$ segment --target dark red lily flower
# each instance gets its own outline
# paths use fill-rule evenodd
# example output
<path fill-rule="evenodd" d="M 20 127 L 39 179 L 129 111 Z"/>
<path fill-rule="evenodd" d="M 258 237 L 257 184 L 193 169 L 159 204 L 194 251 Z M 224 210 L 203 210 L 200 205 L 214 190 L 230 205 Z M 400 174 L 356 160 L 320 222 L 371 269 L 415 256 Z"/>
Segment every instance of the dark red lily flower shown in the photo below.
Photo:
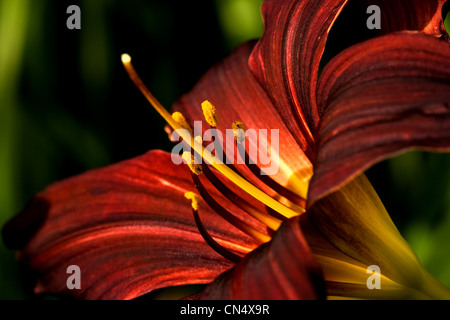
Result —
<path fill-rule="evenodd" d="M 35 291 L 74 295 L 78 298 L 97 299 L 131 299 L 156 289 L 176 285 L 213 282 L 195 298 L 240 299 L 311 299 L 327 297 L 394 298 L 449 298 L 449 290 L 426 272 L 411 249 L 401 236 L 363 173 L 368 167 L 390 156 L 415 148 L 437 151 L 450 151 L 450 48 L 442 21 L 443 0 L 415 1 L 377 1 L 383 12 L 382 28 L 379 36 L 348 48 L 332 59 L 319 75 L 319 66 L 330 29 L 347 2 L 343 0 L 316 0 L 280 1 L 265 1 L 262 9 L 265 23 L 264 35 L 258 42 L 245 44 L 205 74 L 193 90 L 175 103 L 174 109 L 179 112 L 173 119 L 154 101 L 155 106 L 175 129 L 185 125 L 181 114 L 190 122 L 203 119 L 201 103 L 207 99 L 216 106 L 217 128 L 224 131 L 235 121 L 242 121 L 247 128 L 279 128 L 279 174 L 266 178 L 252 174 L 253 166 L 236 167 L 241 175 L 222 164 L 213 168 L 203 165 L 203 174 L 196 176 L 184 165 L 172 164 L 170 153 L 151 151 L 142 156 L 56 183 L 37 195 L 25 209 L 3 228 L 5 243 L 20 250 L 19 258 L 36 272 L 38 281 Z M 82 274 L 82 289 L 67 289 L 67 268 L 70 264 L 79 266 Z M 381 289 L 370 290 L 367 286 L 367 267 L 375 264 L 381 271 Z M 204 200 L 199 200 L 191 192 L 199 193 Z M 193 200 L 193 205 L 185 198 L 186 194 Z M 128 60 L 127 70 L 132 71 Z"/>

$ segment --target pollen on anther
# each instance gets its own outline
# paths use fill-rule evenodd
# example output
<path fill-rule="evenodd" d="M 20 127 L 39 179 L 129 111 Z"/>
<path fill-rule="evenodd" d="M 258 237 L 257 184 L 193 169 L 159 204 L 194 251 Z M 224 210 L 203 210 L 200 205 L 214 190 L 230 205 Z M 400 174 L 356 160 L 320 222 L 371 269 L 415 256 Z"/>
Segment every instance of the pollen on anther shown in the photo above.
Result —
<path fill-rule="evenodd" d="M 188 130 L 192 137 L 193 133 L 192 129 L 191 127 L 186 120 L 182 113 L 178 112 L 174 112 L 172 115 L 172 118 L 184 129 Z"/>
<path fill-rule="evenodd" d="M 217 113 L 216 107 L 213 105 L 207 100 L 206 100 L 201 103 L 202 109 L 205 119 L 210 126 L 214 128 L 218 126 L 219 119 Z"/>
<path fill-rule="evenodd" d="M 236 121 L 232 123 L 232 127 L 234 136 L 237 143 L 242 143 L 245 139 L 245 132 L 247 129 L 243 122 L 237 121 Z"/>
<path fill-rule="evenodd" d="M 191 204 L 193 209 L 196 210 L 200 209 L 199 208 L 199 201 L 200 197 L 196 194 L 192 192 L 186 192 L 184 195 L 186 199 L 191 200 Z"/>
<path fill-rule="evenodd" d="M 202 144 L 203 144 L 203 140 L 201 136 L 199 134 L 197 137 L 196 135 L 194 139 L 197 143 Z"/>
<path fill-rule="evenodd" d="M 199 175 L 203 173 L 203 169 L 201 164 L 196 163 L 194 155 L 193 155 L 189 152 L 185 151 L 184 153 L 183 151 L 182 157 L 186 162 L 188 165 L 190 169 L 194 174 Z"/>

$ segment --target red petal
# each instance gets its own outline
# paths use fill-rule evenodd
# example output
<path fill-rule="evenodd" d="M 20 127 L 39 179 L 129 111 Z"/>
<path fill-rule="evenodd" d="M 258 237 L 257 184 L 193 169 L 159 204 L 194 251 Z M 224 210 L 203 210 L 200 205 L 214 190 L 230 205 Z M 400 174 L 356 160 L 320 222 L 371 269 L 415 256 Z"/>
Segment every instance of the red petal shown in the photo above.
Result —
<path fill-rule="evenodd" d="M 323 113 L 317 139 L 317 157 L 315 165 L 315 173 L 311 182 L 308 198 L 310 203 L 334 190 L 375 163 L 403 151 L 414 148 L 423 148 L 428 150 L 443 151 L 450 149 L 450 44 L 419 33 L 410 33 L 404 32 L 373 39 L 352 47 L 340 54 L 327 65 L 320 79 L 318 94 L 318 102 Z"/>
<path fill-rule="evenodd" d="M 221 62 L 209 70 L 200 80 L 193 89 L 175 104 L 175 110 L 180 111 L 191 121 L 204 119 L 201 107 L 201 103 L 205 100 L 209 100 L 212 104 L 216 106 L 219 119 L 218 129 L 225 135 L 226 130 L 231 128 L 232 121 L 242 121 L 248 129 L 268 129 L 267 137 L 271 135 L 271 130 L 275 129 L 279 130 L 279 173 L 272 176 L 284 186 L 295 174 L 298 179 L 309 179 L 311 172 L 311 164 L 290 132 L 265 92 L 255 79 L 248 66 L 248 59 L 254 44 L 246 43 Z M 204 121 L 203 130 L 210 128 Z M 208 145 L 209 141 L 204 143 Z"/>
<path fill-rule="evenodd" d="M 323 53 L 329 30 L 334 21 L 347 1 L 343 0 L 329 0 L 321 1 L 311 0 L 295 1 L 274 0 L 265 2 L 262 9 L 265 23 L 265 30 L 263 36 L 255 48 L 249 61 L 250 67 L 260 82 L 267 91 L 278 111 L 299 143 L 310 159 L 312 159 L 313 141 L 312 133 L 317 125 L 319 118 L 315 98 L 316 87 L 319 64 Z"/>
<path fill-rule="evenodd" d="M 177 166 L 172 164 L 170 154 L 159 151 L 151 151 L 145 155 L 101 169 L 91 171 L 55 184 L 38 194 L 34 201 L 17 217 L 4 227 L 3 233 L 6 243 L 14 244 L 14 240 L 21 239 L 20 228 L 32 238 L 20 252 L 20 258 L 39 274 L 39 281 L 35 291 L 74 295 L 78 298 L 95 299 L 130 299 L 162 287 L 193 283 L 208 283 L 233 265 L 215 252 L 204 241 L 196 228 L 190 203 L 184 196 L 185 191 L 195 191 L 188 168 L 184 165 Z M 204 205 L 201 209 L 202 221 L 213 237 L 226 248 L 242 255 L 255 248 L 256 243 L 226 223 Z M 65 273 L 70 265 L 78 265 L 81 271 L 81 290 L 67 288 L 66 281 L 70 274 Z M 30 234 L 33 230 L 22 224 L 27 217 L 41 218 L 42 225 L 34 235 Z"/>
<path fill-rule="evenodd" d="M 284 222 L 271 241 L 247 255 L 236 267 L 222 275 L 213 283 L 206 288 L 202 293 L 193 297 L 201 299 L 240 300 L 261 300 L 314 299 L 326 297 L 321 270 L 315 261 L 302 233 L 299 223 L 300 218 L 297 217 Z"/>

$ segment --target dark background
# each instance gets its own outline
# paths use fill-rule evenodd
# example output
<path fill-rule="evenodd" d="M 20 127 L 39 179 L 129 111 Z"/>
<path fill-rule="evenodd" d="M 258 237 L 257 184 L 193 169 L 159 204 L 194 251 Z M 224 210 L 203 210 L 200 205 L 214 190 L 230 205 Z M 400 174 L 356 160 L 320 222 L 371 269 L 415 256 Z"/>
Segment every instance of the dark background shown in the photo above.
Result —
<path fill-rule="evenodd" d="M 121 64 L 120 55 L 126 52 L 132 56 L 134 65 L 147 85 L 161 102 L 168 107 L 178 98 L 190 89 L 207 69 L 224 57 L 238 44 L 261 35 L 262 23 L 259 11 L 261 0 L 146 1 L 142 0 L 92 1 L 0 0 L 0 225 L 20 210 L 32 196 L 53 182 L 85 171 L 139 155 L 151 149 L 171 150 L 172 145 L 163 129 L 164 123 L 131 82 Z M 448 155 L 413 152 L 379 164 L 369 171 L 368 175 L 399 229 L 418 254 L 427 269 L 446 284 L 450 286 L 450 159 Z M 365 30 L 366 13 L 348 8 L 338 20 L 325 56 L 326 60 L 355 41 L 347 30 L 356 30 L 356 41 L 374 36 Z M 13 253 L 0 243 L 0 299 L 22 299 L 30 297 L 23 287 L 22 278 Z M 81 7 L 81 30 L 67 30 L 67 7 L 73 3 Z"/>

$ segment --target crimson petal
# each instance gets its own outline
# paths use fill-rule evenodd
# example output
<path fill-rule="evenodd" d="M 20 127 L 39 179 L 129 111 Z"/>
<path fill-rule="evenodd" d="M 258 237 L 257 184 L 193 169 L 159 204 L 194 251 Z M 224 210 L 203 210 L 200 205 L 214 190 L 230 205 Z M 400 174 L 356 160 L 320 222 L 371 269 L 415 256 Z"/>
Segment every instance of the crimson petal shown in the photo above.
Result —
<path fill-rule="evenodd" d="M 199 299 L 238 300 L 244 299 L 257 300 L 285 300 L 290 299 L 301 300 L 321 299 L 325 298 L 325 289 L 322 276 L 322 271 L 314 259 L 301 230 L 299 222 L 300 216 L 284 222 L 271 241 L 261 246 L 249 254 L 234 268 L 220 276 L 215 282 L 210 285 L 201 293 L 192 298 Z"/>
<path fill-rule="evenodd" d="M 267 91 L 278 111 L 309 158 L 313 159 L 313 139 L 312 135 L 319 119 L 315 97 L 318 71 L 320 62 L 330 28 L 347 1 L 343 0 L 327 0 L 323 1 L 309 0 L 288 1 L 282 0 L 264 1 L 262 9 L 265 23 L 265 28 L 263 36 L 256 46 L 249 60 L 250 67 L 260 82 Z"/>
<path fill-rule="evenodd" d="M 28 207 L 4 227 L 3 235 L 7 244 L 19 246 L 25 245 L 19 253 L 20 259 L 34 270 L 39 276 L 35 292 L 56 293 L 88 299 L 131 299 L 158 288 L 193 283 L 208 283 L 234 265 L 210 249 L 200 235 L 195 224 L 190 203 L 184 196 L 185 192 L 194 190 L 189 169 L 184 165 L 177 166 L 172 163 L 170 154 L 160 151 L 151 151 L 144 155 L 104 168 L 91 171 L 55 184 L 38 194 Z M 227 224 L 206 206 L 202 206 L 202 220 L 209 232 L 221 245 L 242 256 L 256 247 L 257 243 Z M 81 289 L 69 290 L 66 285 L 69 265 L 78 265 L 81 272 Z M 23 224 L 24 219 L 35 217 L 31 227 Z"/>
<path fill-rule="evenodd" d="M 375 163 L 400 152 L 414 148 L 420 148 L 437 151 L 450 150 L 450 44 L 416 32 L 402 32 L 373 39 L 349 48 L 333 59 L 325 68 L 320 79 L 318 94 L 318 102 L 323 114 L 317 136 L 317 157 L 315 165 L 315 173 L 311 182 L 308 197 L 309 204 L 333 191 Z"/>

